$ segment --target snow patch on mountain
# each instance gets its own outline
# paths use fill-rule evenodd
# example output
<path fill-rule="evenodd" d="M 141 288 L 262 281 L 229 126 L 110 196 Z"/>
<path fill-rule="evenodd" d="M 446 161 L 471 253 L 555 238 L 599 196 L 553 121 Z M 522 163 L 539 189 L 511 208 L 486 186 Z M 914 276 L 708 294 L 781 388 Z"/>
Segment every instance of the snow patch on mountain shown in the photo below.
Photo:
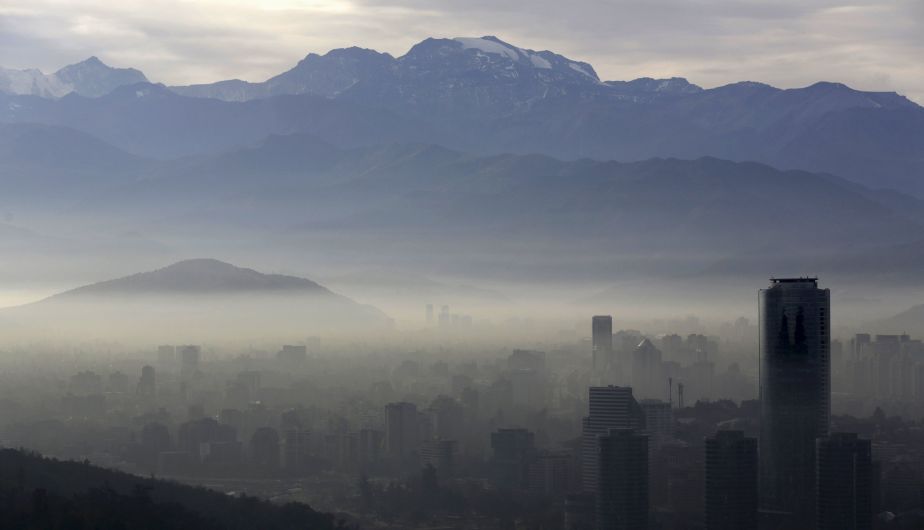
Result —
<path fill-rule="evenodd" d="M 540 56 L 535 54 L 530 54 L 529 58 L 534 67 L 542 69 L 552 69 L 552 64 L 546 59 Z"/>
<path fill-rule="evenodd" d="M 595 80 L 598 78 L 590 73 L 582 66 L 578 64 L 574 63 L 569 63 L 568 65 L 571 69 L 584 75 Z"/>
<path fill-rule="evenodd" d="M 510 59 L 516 61 L 520 60 L 520 50 L 509 47 L 495 41 L 482 38 L 472 38 L 458 37 L 453 40 L 462 44 L 465 49 L 475 49 L 485 53 L 500 55 L 505 56 Z"/>

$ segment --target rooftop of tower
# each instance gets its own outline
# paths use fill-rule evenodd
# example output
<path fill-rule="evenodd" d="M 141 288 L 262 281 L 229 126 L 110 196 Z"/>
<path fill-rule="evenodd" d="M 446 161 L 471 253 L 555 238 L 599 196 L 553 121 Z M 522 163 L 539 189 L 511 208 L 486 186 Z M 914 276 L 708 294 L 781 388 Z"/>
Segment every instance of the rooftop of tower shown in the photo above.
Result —
<path fill-rule="evenodd" d="M 818 277 L 802 277 L 780 278 L 771 277 L 770 279 L 771 285 L 803 283 L 809 283 L 813 285 L 813 286 L 817 286 Z"/>

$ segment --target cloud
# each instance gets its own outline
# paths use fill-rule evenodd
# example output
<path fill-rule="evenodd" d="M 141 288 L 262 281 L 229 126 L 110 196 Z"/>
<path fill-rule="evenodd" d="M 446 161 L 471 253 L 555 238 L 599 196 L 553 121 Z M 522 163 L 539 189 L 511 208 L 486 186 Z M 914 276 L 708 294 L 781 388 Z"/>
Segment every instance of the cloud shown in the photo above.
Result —
<path fill-rule="evenodd" d="M 336 47 L 359 45 L 399 55 L 427 36 L 476 36 L 493 34 L 523 47 L 552 50 L 593 64 L 605 79 L 683 76 L 707 87 L 743 80 L 758 80 L 785 87 L 807 85 L 819 80 L 840 81 L 866 90 L 895 90 L 924 102 L 924 2 L 917 0 L 779 0 L 775 2 L 748 0 L 523 0 L 329 0 L 147 0 L 32 0 L 26 5 L 17 0 L 0 0 L 0 64 L 9 67 L 40 67 L 47 72 L 94 54 L 118 66 L 138 66 L 152 79 L 177 84 L 239 78 L 259 81 L 290 67 L 309 52 L 323 52 Z"/>

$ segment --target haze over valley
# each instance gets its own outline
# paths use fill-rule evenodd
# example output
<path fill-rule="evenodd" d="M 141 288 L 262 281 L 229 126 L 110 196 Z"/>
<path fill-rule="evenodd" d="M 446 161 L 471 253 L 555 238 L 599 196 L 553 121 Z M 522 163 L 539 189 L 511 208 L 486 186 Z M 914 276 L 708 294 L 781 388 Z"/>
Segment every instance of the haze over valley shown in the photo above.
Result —
<path fill-rule="evenodd" d="M 0 1 L 0 528 L 456 530 L 898 530 L 924 527 L 924 14 L 915 1 L 577 0 L 573 2 L 419 2 L 411 0 Z"/>
<path fill-rule="evenodd" d="M 896 93 L 858 91 L 832 81 L 786 91 L 749 81 L 706 90 L 682 78 L 601 81 L 590 64 L 551 52 L 522 49 L 495 37 L 424 40 L 399 57 L 356 47 L 309 55 L 291 69 L 259 84 L 231 81 L 192 86 L 153 85 L 139 70 L 109 67 L 94 57 L 51 74 L 5 70 L 0 92 L 0 175 L 3 246 L 23 257 L 0 264 L 3 274 L 20 284 L 4 295 L 9 305 L 85 284 L 156 268 L 190 257 L 215 257 L 268 270 L 339 281 L 356 301 L 373 300 L 400 322 L 419 319 L 421 306 L 433 301 L 426 284 L 464 285 L 490 297 L 443 290 L 439 297 L 503 318 L 531 313 L 570 320 L 595 303 L 620 309 L 638 305 L 638 293 L 645 290 L 645 317 L 678 317 L 701 311 L 721 320 L 753 312 L 745 290 L 772 274 L 816 274 L 832 279 L 845 323 L 879 321 L 915 304 L 921 285 L 924 109 Z M 705 307 L 688 299 L 711 293 Z M 68 259 L 66 271 L 51 264 Z M 403 296 L 379 296 L 403 288 Z"/>

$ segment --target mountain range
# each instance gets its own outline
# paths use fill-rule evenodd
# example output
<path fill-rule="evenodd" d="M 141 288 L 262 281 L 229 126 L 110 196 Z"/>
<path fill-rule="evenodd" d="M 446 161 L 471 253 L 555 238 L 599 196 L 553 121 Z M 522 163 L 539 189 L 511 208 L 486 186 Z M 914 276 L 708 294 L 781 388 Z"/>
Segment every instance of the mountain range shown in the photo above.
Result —
<path fill-rule="evenodd" d="M 376 288 L 375 302 L 400 296 L 409 307 L 466 300 L 475 305 L 501 305 L 509 293 L 484 296 L 505 282 L 593 282 L 596 289 L 646 280 L 725 282 L 735 276 L 747 285 L 782 272 L 818 274 L 842 285 L 924 287 L 919 265 L 924 258 L 924 108 L 895 93 L 858 91 L 831 81 L 786 91 L 753 81 L 706 89 L 679 78 L 606 81 L 588 64 L 552 52 L 523 49 L 494 37 L 424 40 L 399 57 L 356 47 L 309 55 L 290 70 L 262 82 L 231 81 L 183 87 L 150 83 L 136 70 L 111 68 L 93 59 L 25 84 L 0 86 L 0 249 L 17 252 L 18 261 L 0 262 L 0 274 L 29 279 L 44 270 L 34 263 L 68 263 L 76 284 L 98 275 L 94 260 L 104 259 L 113 278 L 153 262 L 206 253 L 274 268 L 282 264 L 341 282 L 359 299 Z M 371 282 L 363 277 L 374 271 L 400 271 L 401 275 Z M 68 89 L 44 89 L 56 83 Z"/>
<path fill-rule="evenodd" d="M 252 144 L 271 134 L 310 133 L 343 148 L 394 142 L 428 142 L 476 154 L 539 153 L 567 160 L 584 159 L 635 161 L 656 157 L 695 158 L 707 156 L 738 161 L 757 161 L 783 169 L 799 169 L 836 174 L 871 188 L 888 188 L 924 196 L 924 108 L 895 93 L 857 91 L 838 83 L 822 82 L 804 88 L 783 90 L 759 83 L 745 82 L 705 90 L 682 79 L 639 79 L 632 81 L 601 81 L 591 65 L 550 52 L 523 49 L 493 37 L 424 40 L 399 57 L 356 47 L 309 55 L 290 70 L 263 82 L 226 81 L 205 85 L 165 87 L 111 74 L 100 77 L 126 81 L 108 94 L 78 90 L 56 100 L 49 91 L 10 91 L 0 97 L 0 121 L 53 124 L 84 131 L 136 155 L 161 158 L 214 154 Z"/>
<path fill-rule="evenodd" d="M 45 74 L 36 69 L 19 70 L 0 68 L 0 92 L 18 95 L 36 96 L 46 98 L 58 98 L 73 93 L 88 97 L 98 97 L 106 94 L 121 86 L 147 82 L 147 78 L 138 70 L 131 68 L 112 68 L 94 56 L 79 63 L 66 66 L 51 74 Z"/>

